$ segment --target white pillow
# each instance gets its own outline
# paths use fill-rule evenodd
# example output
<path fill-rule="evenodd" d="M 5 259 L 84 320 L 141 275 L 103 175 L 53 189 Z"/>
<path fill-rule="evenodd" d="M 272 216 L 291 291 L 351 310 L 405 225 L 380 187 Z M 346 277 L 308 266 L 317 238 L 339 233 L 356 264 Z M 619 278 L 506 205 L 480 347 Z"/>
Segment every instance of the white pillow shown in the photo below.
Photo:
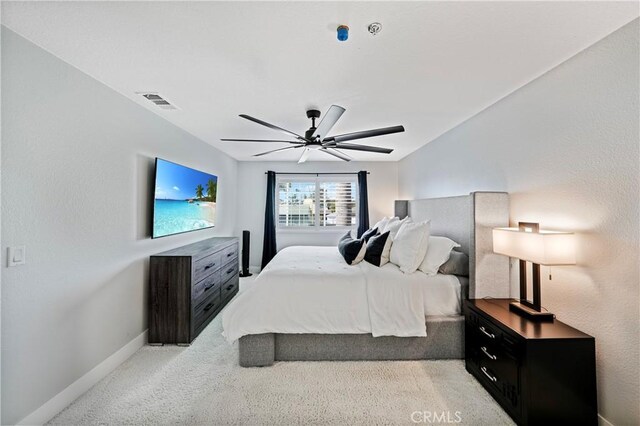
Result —
<path fill-rule="evenodd" d="M 441 265 L 448 261 L 451 251 L 456 247 L 460 247 L 459 244 L 449 238 L 437 236 L 429 236 L 428 249 L 424 258 L 419 267 L 420 270 L 428 275 L 436 275 Z"/>
<path fill-rule="evenodd" d="M 411 218 L 408 216 L 401 220 L 396 217 L 389 220 L 389 221 L 383 232 L 385 232 L 389 231 L 390 232 L 390 236 L 393 240 L 403 224 L 413 222 Z"/>
<path fill-rule="evenodd" d="M 389 226 L 394 223 L 399 221 L 399 218 L 397 217 L 392 217 L 387 220 L 384 227 L 380 232 L 383 233 L 387 231 Z"/>
<path fill-rule="evenodd" d="M 384 230 L 388 223 L 390 219 L 386 217 L 385 217 L 379 221 L 374 225 L 370 228 L 373 229 L 377 228 L 379 233 L 383 233 Z"/>
<path fill-rule="evenodd" d="M 406 221 L 401 227 L 393 240 L 390 253 L 390 261 L 398 266 L 401 271 L 405 273 L 412 273 L 416 271 L 425 257 L 428 248 L 430 229 L 430 221 L 415 223 L 411 221 Z"/>
<path fill-rule="evenodd" d="M 380 263 L 380 267 L 384 265 L 390 261 L 390 253 L 393 241 L 393 238 L 390 233 L 386 240 L 381 254 Z"/>

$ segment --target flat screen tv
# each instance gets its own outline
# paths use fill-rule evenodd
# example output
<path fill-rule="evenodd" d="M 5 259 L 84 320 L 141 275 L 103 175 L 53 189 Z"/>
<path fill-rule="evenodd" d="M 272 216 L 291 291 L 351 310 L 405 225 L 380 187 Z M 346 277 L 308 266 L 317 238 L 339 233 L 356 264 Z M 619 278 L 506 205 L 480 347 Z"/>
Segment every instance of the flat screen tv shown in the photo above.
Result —
<path fill-rule="evenodd" d="M 152 237 L 155 238 L 214 227 L 215 221 L 218 177 L 214 175 L 196 170 L 158 158 L 156 158 L 155 167 L 155 176 Z"/>

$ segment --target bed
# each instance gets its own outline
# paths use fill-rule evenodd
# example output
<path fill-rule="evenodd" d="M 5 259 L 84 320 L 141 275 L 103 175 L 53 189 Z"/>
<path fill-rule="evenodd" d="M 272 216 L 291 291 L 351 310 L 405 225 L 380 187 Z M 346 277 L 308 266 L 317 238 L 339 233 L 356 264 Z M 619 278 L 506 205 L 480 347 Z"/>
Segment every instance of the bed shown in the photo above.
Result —
<path fill-rule="evenodd" d="M 456 359 L 464 357 L 464 321 L 461 311 L 462 300 L 467 297 L 508 297 L 508 259 L 493 254 L 491 248 L 491 228 L 508 225 L 508 194 L 495 192 L 477 192 L 464 196 L 395 202 L 395 214 L 401 218 L 409 215 L 416 221 L 431 219 L 431 234 L 446 236 L 458 242 L 462 251 L 469 255 L 469 278 L 444 275 L 428 276 L 424 273 L 404 274 L 392 263 L 379 268 L 365 262 L 351 266 L 346 264 L 335 247 L 292 247 L 282 250 L 259 275 L 251 289 L 242 293 L 228 306 L 223 315 L 224 334 L 228 341 L 238 341 L 240 365 L 245 367 L 270 365 L 277 361 L 310 360 L 395 360 L 418 359 Z"/>

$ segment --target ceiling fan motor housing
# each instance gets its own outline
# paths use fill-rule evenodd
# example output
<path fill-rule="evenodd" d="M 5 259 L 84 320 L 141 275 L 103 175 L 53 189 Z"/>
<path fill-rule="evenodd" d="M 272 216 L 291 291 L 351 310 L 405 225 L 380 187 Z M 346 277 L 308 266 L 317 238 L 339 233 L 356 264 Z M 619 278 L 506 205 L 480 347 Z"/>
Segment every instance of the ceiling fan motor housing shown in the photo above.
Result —
<path fill-rule="evenodd" d="M 306 112 L 307 117 L 311 119 L 319 118 L 321 113 L 320 112 L 319 110 L 311 109 Z"/>
<path fill-rule="evenodd" d="M 307 117 L 311 119 L 312 121 L 312 125 L 305 133 L 305 138 L 310 140 L 311 139 L 312 139 L 313 134 L 316 130 L 315 119 L 320 117 L 320 113 L 321 114 L 319 110 L 311 109 L 312 110 L 307 110 L 306 113 Z"/>

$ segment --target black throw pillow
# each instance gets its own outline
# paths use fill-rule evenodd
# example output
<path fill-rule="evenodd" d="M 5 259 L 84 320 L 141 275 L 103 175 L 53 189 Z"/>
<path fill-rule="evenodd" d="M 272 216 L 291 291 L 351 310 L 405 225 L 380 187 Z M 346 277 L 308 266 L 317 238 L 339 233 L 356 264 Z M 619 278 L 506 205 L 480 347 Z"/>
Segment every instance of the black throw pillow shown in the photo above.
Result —
<path fill-rule="evenodd" d="M 365 242 L 366 243 L 368 242 L 370 238 L 378 234 L 378 230 L 377 228 L 373 228 L 366 231 L 365 231 L 361 237 Z"/>
<path fill-rule="evenodd" d="M 338 244 L 338 248 L 340 253 L 348 265 L 359 263 L 362 259 L 357 260 L 358 256 L 365 245 L 364 239 L 353 239 L 349 231 L 346 235 L 341 238 Z"/>
<path fill-rule="evenodd" d="M 381 262 L 381 258 L 386 242 L 390 235 L 390 231 L 385 232 L 385 233 L 371 237 L 368 242 L 365 255 L 364 260 L 374 265 L 379 267 Z"/>

